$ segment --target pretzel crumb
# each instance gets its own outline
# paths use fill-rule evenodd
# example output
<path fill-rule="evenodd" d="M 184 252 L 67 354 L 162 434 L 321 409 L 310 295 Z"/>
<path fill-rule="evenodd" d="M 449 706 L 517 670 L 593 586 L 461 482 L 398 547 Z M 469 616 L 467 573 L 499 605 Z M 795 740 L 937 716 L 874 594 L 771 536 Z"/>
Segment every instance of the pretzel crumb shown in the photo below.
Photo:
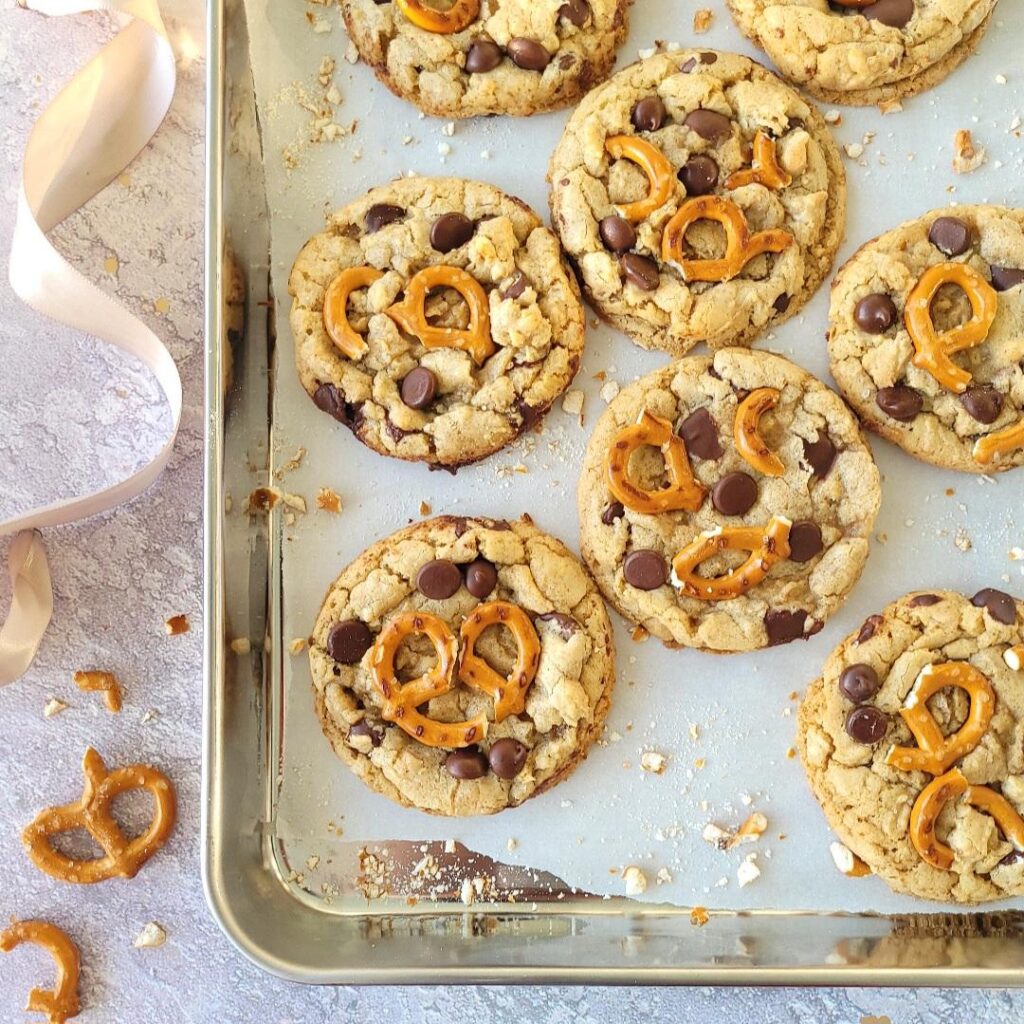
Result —
<path fill-rule="evenodd" d="M 831 843 L 829 849 L 836 868 L 845 875 L 849 877 L 861 877 L 871 874 L 871 871 L 862 859 L 858 857 L 842 843 L 837 841 Z"/>
<path fill-rule="evenodd" d="M 240 637 L 233 639 L 230 643 L 230 648 L 233 653 L 237 655 L 245 655 L 251 653 L 251 643 L 248 637 Z"/>
<path fill-rule="evenodd" d="M 285 473 L 293 471 L 300 466 L 307 452 L 305 447 L 299 446 L 294 455 L 284 462 L 275 472 L 275 477 L 281 479 Z"/>
<path fill-rule="evenodd" d="M 168 636 L 181 635 L 190 631 L 190 624 L 187 615 L 183 614 L 179 614 L 171 617 L 165 621 L 165 630 Z"/>
<path fill-rule="evenodd" d="M 291 640 L 289 644 L 289 652 L 293 655 L 299 654 L 306 649 L 307 641 L 305 637 L 298 637 Z"/>
<path fill-rule="evenodd" d="M 581 427 L 583 424 L 583 411 L 585 399 L 585 394 L 582 390 L 576 389 L 572 389 L 566 392 L 562 400 L 562 405 L 563 411 L 569 415 L 578 417 L 578 422 Z"/>
<path fill-rule="evenodd" d="M 419 514 L 422 516 L 428 516 L 432 513 L 432 508 L 430 504 L 425 501 L 421 501 L 419 507 Z"/>
<path fill-rule="evenodd" d="M 710 919 L 709 911 L 704 907 L 697 906 L 691 909 L 690 918 L 691 925 L 695 927 L 702 927 L 708 923 Z"/>
<path fill-rule="evenodd" d="M 135 938 L 133 944 L 135 948 L 157 948 L 163 945 L 166 941 L 166 932 L 161 925 L 154 921 L 145 924 L 140 932 Z"/>
<path fill-rule="evenodd" d="M 316 499 L 316 504 L 318 509 L 334 514 L 340 513 L 342 507 L 341 497 L 329 487 L 323 487 L 319 489 Z"/>
<path fill-rule="evenodd" d="M 84 692 L 99 692 L 103 694 L 106 707 L 112 713 L 119 713 L 122 707 L 122 694 L 120 686 L 114 674 L 106 671 L 92 670 L 88 671 L 76 671 L 73 676 L 73 680 L 76 686 Z"/>
<path fill-rule="evenodd" d="M 713 18 L 713 10 L 706 8 L 701 8 L 694 13 L 693 20 L 693 30 L 695 34 L 702 34 L 707 32 L 711 25 Z"/>
<path fill-rule="evenodd" d="M 982 165 L 986 159 L 986 150 L 980 145 L 975 143 L 970 130 L 962 129 L 956 132 L 954 139 L 954 154 L 952 165 L 954 172 L 958 174 L 970 173 Z"/>
<path fill-rule="evenodd" d="M 735 830 L 726 829 L 714 823 L 708 823 L 702 833 L 702 839 L 719 849 L 725 851 L 730 850 L 742 844 L 756 841 L 766 830 L 768 826 L 768 820 L 762 812 L 754 812 Z"/>
<path fill-rule="evenodd" d="M 249 515 L 265 514 L 272 510 L 281 498 L 281 492 L 275 487 L 260 487 L 253 490 L 249 495 L 247 500 L 246 511 Z"/>

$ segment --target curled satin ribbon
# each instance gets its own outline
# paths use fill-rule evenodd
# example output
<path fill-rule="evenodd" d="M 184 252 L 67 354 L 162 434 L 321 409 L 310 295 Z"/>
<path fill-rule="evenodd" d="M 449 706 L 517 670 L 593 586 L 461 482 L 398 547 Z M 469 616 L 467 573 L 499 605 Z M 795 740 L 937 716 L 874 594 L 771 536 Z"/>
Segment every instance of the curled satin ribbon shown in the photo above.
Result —
<path fill-rule="evenodd" d="M 46 15 L 65 15 L 108 10 L 134 19 L 76 74 L 40 116 L 29 137 L 24 156 L 9 271 L 13 292 L 33 309 L 76 330 L 101 339 L 142 361 L 156 377 L 171 411 L 172 430 L 156 456 L 129 477 L 97 492 L 53 503 L 0 523 L 0 535 L 17 534 L 7 554 L 13 590 L 10 611 L 0 630 L 0 686 L 14 680 L 27 669 L 44 634 L 52 613 L 52 592 L 45 554 L 36 529 L 71 523 L 108 510 L 138 495 L 152 484 L 169 460 L 183 407 L 181 381 L 172 357 L 157 335 L 63 259 L 45 235 L 110 183 L 152 138 L 168 110 L 175 88 L 175 58 L 156 0 L 19 0 L 20 5 Z"/>

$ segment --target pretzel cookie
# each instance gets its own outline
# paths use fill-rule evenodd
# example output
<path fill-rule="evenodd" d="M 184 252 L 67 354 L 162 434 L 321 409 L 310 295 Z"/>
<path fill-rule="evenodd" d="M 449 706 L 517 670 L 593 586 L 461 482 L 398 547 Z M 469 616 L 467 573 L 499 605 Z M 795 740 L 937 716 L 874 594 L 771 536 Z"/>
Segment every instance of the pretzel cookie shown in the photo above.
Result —
<path fill-rule="evenodd" d="M 458 816 L 493 813 L 517 805 L 561 781 L 583 760 L 607 713 L 614 680 L 613 640 L 607 612 L 590 576 L 563 544 L 538 530 L 527 517 L 511 522 L 444 516 L 411 526 L 372 546 L 344 570 L 328 592 L 309 642 L 316 712 L 336 753 L 368 786 L 400 803 L 436 814 Z"/>
<path fill-rule="evenodd" d="M 347 29 L 362 58 L 391 91 L 432 115 L 454 118 L 485 114 L 528 115 L 565 106 L 608 75 L 615 61 L 616 48 L 625 40 L 630 0 L 455 0 L 451 3 L 428 0 L 340 0 Z"/>
<path fill-rule="evenodd" d="M 814 635 L 843 600 L 861 575 L 880 498 L 879 474 L 855 419 L 838 396 L 810 375 L 778 355 L 732 347 L 709 357 L 686 357 L 644 377 L 618 394 L 598 422 L 585 455 L 578 494 L 583 554 L 607 599 L 625 616 L 668 644 L 724 652 L 750 651 Z"/>
<path fill-rule="evenodd" d="M 584 344 L 584 314 L 573 275 L 566 266 L 556 238 L 524 203 L 489 185 L 461 180 L 422 178 L 403 179 L 375 190 L 331 216 L 327 229 L 309 240 L 297 257 L 289 281 L 296 363 L 302 385 L 319 408 L 348 426 L 361 441 L 382 454 L 452 469 L 494 453 L 537 422 L 575 376 Z"/>
<path fill-rule="evenodd" d="M 915 592 L 871 616 L 831 654 L 820 677 L 810 687 L 799 714 L 798 745 L 812 790 L 840 841 L 895 890 L 934 900 L 971 903 L 1024 895 L 1024 670 L 1020 656 L 1024 634 L 1024 603 L 997 588 L 985 587 L 970 597 L 947 591 Z"/>
<path fill-rule="evenodd" d="M 745 57 L 712 51 L 685 50 L 652 56 L 623 70 L 585 98 L 569 121 L 549 166 L 553 223 L 594 307 L 641 346 L 682 355 L 701 340 L 716 348 L 747 343 L 801 308 L 829 272 L 845 222 L 845 176 L 836 147 L 819 112 L 763 67 Z"/>
<path fill-rule="evenodd" d="M 939 83 L 975 50 L 985 30 L 997 0 L 800 0 L 728 0 L 728 5 L 740 29 L 765 51 L 784 76 L 825 102 L 866 105 L 910 97 Z"/>
<path fill-rule="evenodd" d="M 832 372 L 842 391 L 867 427 L 899 445 L 910 454 L 940 466 L 976 473 L 993 473 L 1024 464 L 1024 211 L 994 206 L 960 206 L 944 211 L 932 211 L 863 245 L 838 273 L 832 287 L 828 343 Z"/>

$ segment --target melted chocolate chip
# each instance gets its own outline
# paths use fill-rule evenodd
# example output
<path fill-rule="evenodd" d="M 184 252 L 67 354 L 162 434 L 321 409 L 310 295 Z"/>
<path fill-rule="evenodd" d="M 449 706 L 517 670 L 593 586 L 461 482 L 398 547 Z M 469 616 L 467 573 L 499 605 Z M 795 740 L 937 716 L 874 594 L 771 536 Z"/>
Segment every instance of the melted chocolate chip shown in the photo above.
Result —
<path fill-rule="evenodd" d="M 503 60 L 503 53 L 499 46 L 491 40 L 477 39 L 472 42 L 466 54 L 465 67 L 466 72 L 473 74 L 486 73 L 495 69 Z"/>
<path fill-rule="evenodd" d="M 426 408 L 433 402 L 437 392 L 437 379 L 433 372 L 425 367 L 419 366 L 412 369 L 401 382 L 400 393 L 403 403 L 412 409 L 421 410 Z"/>
<path fill-rule="evenodd" d="M 364 719 L 352 726 L 349 731 L 349 738 L 358 737 L 368 737 L 373 747 L 379 747 L 383 740 L 383 733 L 373 728 Z"/>
<path fill-rule="evenodd" d="M 851 701 L 855 704 L 861 704 L 870 699 L 878 691 L 880 684 L 876 671 L 869 665 L 864 663 L 859 663 L 850 666 L 843 670 L 838 681 L 838 686 L 841 692 Z"/>
<path fill-rule="evenodd" d="M 1024 862 L 1024 853 L 1015 849 L 1014 849 L 1000 860 L 997 866 L 1012 866 L 1022 862 Z"/>
<path fill-rule="evenodd" d="M 468 565 L 465 572 L 465 585 L 470 594 L 478 599 L 483 600 L 491 594 L 497 583 L 497 572 L 495 566 L 489 561 L 482 559 L 477 559 Z"/>
<path fill-rule="evenodd" d="M 1014 624 L 1016 617 L 1016 611 L 1015 602 L 1011 595 L 993 588 L 983 588 L 970 599 L 974 606 L 984 608 L 991 618 L 1002 624 L 1009 625 Z"/>
<path fill-rule="evenodd" d="M 764 618 L 764 623 L 770 647 L 789 642 L 810 635 L 805 629 L 805 624 L 808 616 L 806 611 L 802 610 L 772 610 L 767 612 Z"/>
<path fill-rule="evenodd" d="M 1024 269 L 1009 268 L 992 265 L 990 269 L 992 287 L 999 292 L 1005 291 L 1020 285 L 1024 280 Z"/>
<path fill-rule="evenodd" d="M 810 521 L 801 521 L 793 524 L 789 532 L 790 560 L 799 563 L 805 563 L 822 551 L 823 543 L 820 527 L 815 523 Z"/>
<path fill-rule="evenodd" d="M 888 717 L 876 707 L 869 705 L 855 707 L 847 716 L 845 727 L 847 732 L 856 742 L 867 745 L 872 745 L 882 740 L 888 731 L 889 721 Z"/>
<path fill-rule="evenodd" d="M 365 653 L 374 644 L 373 635 L 366 624 L 356 618 L 333 624 L 328 633 L 325 645 L 328 655 L 335 661 L 342 664 L 354 664 L 359 662 Z"/>
<path fill-rule="evenodd" d="M 446 253 L 468 242 L 474 233 L 475 227 L 472 221 L 462 213 L 450 212 L 440 216 L 431 227 L 430 236 L 430 241 L 433 248 L 441 252 Z"/>
<path fill-rule="evenodd" d="M 914 0 L 877 0 L 877 2 L 861 9 L 859 13 L 870 20 L 877 20 L 890 27 L 899 28 L 904 28 L 913 16 L 915 8 Z"/>
<path fill-rule="evenodd" d="M 469 747 L 452 751 L 445 760 L 445 768 L 453 778 L 463 781 L 475 780 L 483 777 L 487 772 L 488 762 L 484 754 L 475 747 Z"/>
<path fill-rule="evenodd" d="M 318 386 L 312 397 L 316 406 L 340 422 L 347 425 L 351 422 L 349 407 L 341 391 L 334 385 L 325 383 Z"/>
<path fill-rule="evenodd" d="M 551 59 L 551 55 L 537 40 L 521 37 L 516 37 L 509 40 L 506 49 L 509 56 L 517 66 L 523 69 L 533 71 L 544 71 Z"/>
<path fill-rule="evenodd" d="M 708 408 L 703 407 L 693 412 L 683 420 L 678 432 L 685 444 L 688 456 L 714 461 L 722 457 L 724 451 L 719 441 L 718 426 Z"/>
<path fill-rule="evenodd" d="M 623 217 L 616 215 L 610 215 L 602 219 L 599 224 L 599 230 L 602 240 L 609 250 L 617 254 L 627 252 L 635 245 L 637 238 L 636 232 L 632 224 Z"/>
<path fill-rule="evenodd" d="M 871 334 L 882 334 L 898 321 L 898 311 L 890 296 L 882 293 L 873 293 L 863 297 L 857 302 L 854 312 L 854 319 L 858 326 L 864 331 Z"/>
<path fill-rule="evenodd" d="M 516 270 L 509 283 L 501 293 L 503 299 L 514 300 L 522 295 L 529 283 L 525 275 L 521 271 Z"/>
<path fill-rule="evenodd" d="M 374 233 L 383 227 L 401 220 L 406 216 L 405 208 L 392 204 L 374 204 L 366 213 L 364 221 L 367 232 Z"/>
<path fill-rule="evenodd" d="M 757 502 L 758 488 L 756 481 L 747 473 L 740 471 L 734 471 L 723 476 L 715 485 L 712 491 L 712 501 L 716 509 L 725 515 L 734 516 L 743 515 Z"/>
<path fill-rule="evenodd" d="M 791 302 L 791 296 L 785 293 L 784 293 L 776 297 L 773 303 L 773 307 L 777 313 L 784 314 L 788 309 Z"/>
<path fill-rule="evenodd" d="M 556 612 L 549 612 L 538 617 L 538 621 L 550 622 L 556 627 L 563 639 L 569 640 L 575 633 L 579 631 L 579 625 L 576 620 L 567 614 Z"/>
<path fill-rule="evenodd" d="M 1002 394 L 990 386 L 975 386 L 969 388 L 960 396 L 960 400 L 965 409 L 974 419 L 983 424 L 991 424 L 998 418 L 1002 410 L 1004 401 Z"/>
<path fill-rule="evenodd" d="M 660 283 L 660 273 L 657 264 L 649 258 L 636 253 L 629 252 L 620 256 L 620 263 L 626 278 L 642 290 L 649 291 L 657 290 Z"/>
<path fill-rule="evenodd" d="M 702 108 L 698 108 L 687 115 L 683 123 L 706 140 L 714 142 L 731 134 L 733 121 L 719 112 Z"/>
<path fill-rule="evenodd" d="M 668 577 L 668 568 L 664 559 L 658 552 L 648 549 L 641 549 L 630 552 L 626 557 L 623 564 L 623 571 L 626 582 L 637 589 L 647 591 L 655 590 L 665 584 Z"/>
<path fill-rule="evenodd" d="M 923 406 L 923 396 L 916 390 L 904 384 L 891 387 L 883 388 L 876 393 L 876 405 L 888 416 L 898 421 L 903 422 L 912 420 L 920 413 Z"/>
<path fill-rule="evenodd" d="M 518 399 L 516 405 L 517 410 L 522 418 L 522 431 L 526 432 L 533 429 L 542 419 L 548 407 L 535 407 L 530 405 L 521 399 Z"/>
<path fill-rule="evenodd" d="M 699 154 L 690 157 L 678 172 L 678 177 L 689 196 L 700 196 L 713 192 L 718 182 L 720 170 L 716 161 L 708 155 Z"/>
<path fill-rule="evenodd" d="M 665 120 L 666 112 L 664 104 L 659 96 L 648 96 L 637 102 L 633 108 L 631 115 L 632 124 L 639 131 L 655 131 L 661 128 Z"/>
<path fill-rule="evenodd" d="M 868 617 L 862 625 L 856 640 L 856 644 L 861 644 L 869 640 L 876 634 L 879 627 L 883 624 L 884 620 L 881 615 L 875 614 Z"/>
<path fill-rule="evenodd" d="M 919 594 L 910 599 L 907 603 L 909 608 L 924 607 L 929 607 L 938 603 L 942 600 L 938 595 L 932 594 Z"/>
<path fill-rule="evenodd" d="M 957 217 L 943 216 L 936 219 L 931 225 L 928 236 L 930 242 L 947 256 L 954 256 L 961 255 L 969 249 L 971 244 L 971 231 L 969 226 Z"/>
<path fill-rule="evenodd" d="M 559 7 L 558 15 L 578 27 L 583 27 L 591 17 L 591 9 L 587 0 L 568 0 Z"/>
<path fill-rule="evenodd" d="M 610 525 L 624 515 L 625 510 L 623 504 L 619 502 L 613 502 L 604 508 L 601 517 L 602 524 Z"/>
<path fill-rule="evenodd" d="M 811 442 L 805 440 L 803 444 L 805 460 L 812 470 L 815 477 L 821 479 L 826 477 L 831 469 L 836 457 L 837 451 L 828 434 L 819 434 L 816 440 Z"/>
<path fill-rule="evenodd" d="M 422 566 L 416 574 L 415 585 L 418 591 L 430 600 L 444 600 L 454 595 L 462 585 L 462 575 L 458 567 L 448 559 L 435 559 Z"/>
<path fill-rule="evenodd" d="M 495 775 L 506 780 L 516 777 L 524 768 L 529 751 L 528 747 L 516 739 L 508 738 L 502 738 L 492 744 L 488 756 L 490 766 Z"/>

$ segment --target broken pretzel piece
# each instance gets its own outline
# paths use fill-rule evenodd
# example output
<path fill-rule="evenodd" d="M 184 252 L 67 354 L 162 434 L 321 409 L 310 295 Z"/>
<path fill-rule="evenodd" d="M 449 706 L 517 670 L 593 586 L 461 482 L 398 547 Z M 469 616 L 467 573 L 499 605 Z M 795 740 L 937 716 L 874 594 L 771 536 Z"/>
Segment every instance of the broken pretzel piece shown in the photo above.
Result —
<path fill-rule="evenodd" d="M 78 992 L 80 968 L 80 958 L 77 946 L 65 932 L 54 924 L 40 920 L 14 921 L 9 927 L 0 933 L 0 952 L 9 952 L 25 942 L 37 944 L 47 950 L 53 957 L 57 970 L 56 982 L 52 991 L 36 987 L 30 991 L 26 1006 L 27 1011 L 45 1015 L 48 1024 L 62 1024 L 69 1019 L 78 1015 L 80 1008 Z"/>
<path fill-rule="evenodd" d="M 112 713 L 119 713 L 122 707 L 122 693 L 120 685 L 114 674 L 106 671 L 91 670 L 89 671 L 75 671 L 73 678 L 75 685 L 84 692 L 99 692 L 103 694 L 106 707 Z"/>

